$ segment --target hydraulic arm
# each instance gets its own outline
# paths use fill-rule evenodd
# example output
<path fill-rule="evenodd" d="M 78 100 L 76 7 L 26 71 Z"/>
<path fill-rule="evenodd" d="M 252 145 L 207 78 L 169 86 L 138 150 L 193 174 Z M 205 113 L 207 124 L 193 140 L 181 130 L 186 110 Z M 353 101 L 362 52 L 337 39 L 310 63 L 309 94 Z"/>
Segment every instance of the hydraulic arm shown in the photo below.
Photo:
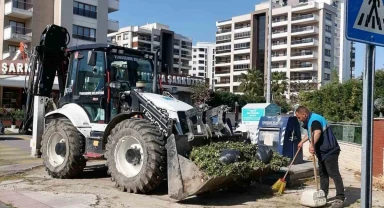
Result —
<path fill-rule="evenodd" d="M 34 96 L 41 96 L 49 98 L 52 92 L 55 76 L 57 75 L 58 79 L 60 96 L 63 94 L 64 90 L 65 75 L 67 70 L 67 60 L 66 54 L 67 46 L 70 41 L 70 36 L 65 28 L 55 25 L 48 25 L 41 35 L 39 46 L 36 46 L 30 58 L 29 64 L 30 70 L 28 82 L 26 84 L 26 90 L 27 98 L 23 121 L 20 127 L 20 133 L 26 133 L 31 126 L 33 121 L 33 104 Z"/>

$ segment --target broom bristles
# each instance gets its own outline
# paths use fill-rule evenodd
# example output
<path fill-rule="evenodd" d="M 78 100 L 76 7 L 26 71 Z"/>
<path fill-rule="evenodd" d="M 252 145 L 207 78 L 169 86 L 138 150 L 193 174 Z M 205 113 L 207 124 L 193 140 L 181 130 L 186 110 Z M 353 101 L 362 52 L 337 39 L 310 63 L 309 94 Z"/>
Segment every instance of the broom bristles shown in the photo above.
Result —
<path fill-rule="evenodd" d="M 285 181 L 284 179 L 280 179 L 272 186 L 272 190 L 280 192 L 282 186 L 284 186 L 285 189 Z"/>
<path fill-rule="evenodd" d="M 283 194 L 285 190 L 286 185 L 285 181 L 284 183 L 282 183 L 280 187 L 278 192 L 279 194 Z"/>

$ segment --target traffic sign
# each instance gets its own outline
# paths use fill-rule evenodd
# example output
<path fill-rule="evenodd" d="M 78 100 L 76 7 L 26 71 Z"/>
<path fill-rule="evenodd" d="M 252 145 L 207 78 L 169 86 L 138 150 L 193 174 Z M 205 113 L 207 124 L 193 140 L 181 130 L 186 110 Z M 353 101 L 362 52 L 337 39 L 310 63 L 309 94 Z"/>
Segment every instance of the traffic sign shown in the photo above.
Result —
<path fill-rule="evenodd" d="M 347 0 L 346 21 L 346 38 L 353 41 L 380 46 L 384 46 L 384 9 L 383 0 Z"/>

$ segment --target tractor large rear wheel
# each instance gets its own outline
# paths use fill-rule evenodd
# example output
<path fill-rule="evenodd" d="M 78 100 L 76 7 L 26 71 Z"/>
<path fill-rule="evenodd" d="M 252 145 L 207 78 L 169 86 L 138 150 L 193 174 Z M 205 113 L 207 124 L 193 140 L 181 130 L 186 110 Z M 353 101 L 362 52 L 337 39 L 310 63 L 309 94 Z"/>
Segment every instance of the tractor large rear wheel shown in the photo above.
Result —
<path fill-rule="evenodd" d="M 108 169 L 108 172 L 111 176 L 112 181 L 115 181 L 117 187 L 122 191 L 127 191 L 131 193 L 148 193 L 156 188 L 164 179 L 166 175 L 166 152 L 164 140 L 157 127 L 144 119 L 128 119 L 118 124 L 111 132 L 106 147 L 106 153 Z"/>
<path fill-rule="evenodd" d="M 54 178 L 73 178 L 79 176 L 83 171 L 86 165 L 86 160 L 83 155 L 84 154 L 85 142 L 84 136 L 74 127 L 70 120 L 62 118 L 60 119 L 55 119 L 50 122 L 45 129 L 42 140 L 42 154 L 43 162 L 49 174 Z"/>

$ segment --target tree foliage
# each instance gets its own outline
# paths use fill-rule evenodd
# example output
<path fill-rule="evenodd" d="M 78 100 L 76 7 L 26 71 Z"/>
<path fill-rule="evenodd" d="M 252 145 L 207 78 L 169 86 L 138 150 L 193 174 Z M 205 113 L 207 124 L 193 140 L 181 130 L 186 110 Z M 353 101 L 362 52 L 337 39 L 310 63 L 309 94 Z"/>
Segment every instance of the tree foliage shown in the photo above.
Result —
<path fill-rule="evenodd" d="M 210 100 L 211 96 L 211 91 L 208 83 L 198 83 L 193 85 L 192 84 L 191 90 L 192 88 L 192 93 L 191 97 L 193 101 L 195 106 L 198 106 L 202 104 L 206 103 Z"/>
<path fill-rule="evenodd" d="M 355 122 L 360 123 L 362 118 L 363 89 L 362 77 L 356 79 L 352 79 L 342 84 L 335 81 L 332 81 L 320 89 L 310 92 L 304 92 L 299 95 L 300 104 L 307 106 L 310 110 L 323 115 L 329 120 L 336 122 Z M 384 70 L 380 69 L 375 71 L 375 84 L 374 99 L 381 97 L 384 98 Z M 375 110 L 376 117 L 380 113 L 376 110 Z"/>
<path fill-rule="evenodd" d="M 265 101 L 264 97 L 260 97 L 258 96 L 256 97 L 248 95 L 240 95 L 225 91 L 216 91 L 211 94 L 211 98 L 208 102 L 209 107 L 210 106 L 215 107 L 222 105 L 226 105 L 234 109 L 235 105 L 236 101 L 241 109 L 244 106 L 248 103 L 264 103 Z"/>
<path fill-rule="evenodd" d="M 267 83 L 264 81 L 265 79 L 262 72 L 256 69 L 248 69 L 246 74 L 242 74 L 242 82 L 239 88 L 246 96 L 251 97 L 256 100 L 262 100 L 265 96 L 264 92 L 266 88 Z M 282 108 L 282 113 L 285 113 L 291 109 L 291 107 L 288 103 L 284 94 L 287 90 L 288 84 L 289 82 L 285 72 L 272 72 L 271 77 L 271 86 L 272 102 L 278 105 Z"/>

